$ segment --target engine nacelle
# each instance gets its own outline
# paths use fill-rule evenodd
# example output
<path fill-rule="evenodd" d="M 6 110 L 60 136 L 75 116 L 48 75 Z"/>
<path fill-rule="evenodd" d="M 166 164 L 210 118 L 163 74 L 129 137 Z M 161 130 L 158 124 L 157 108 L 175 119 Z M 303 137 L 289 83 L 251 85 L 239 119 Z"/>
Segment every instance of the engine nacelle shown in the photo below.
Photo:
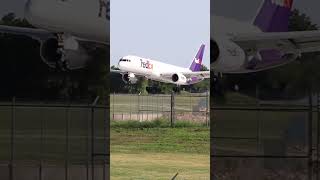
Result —
<path fill-rule="evenodd" d="M 246 57 L 244 50 L 235 43 L 229 40 L 225 39 L 213 39 L 215 40 L 211 40 L 211 65 L 212 69 L 217 71 L 220 72 L 230 72 L 239 70 L 243 65 L 245 63 Z"/>
<path fill-rule="evenodd" d="M 138 79 L 136 78 L 135 74 L 131 73 L 127 73 L 122 75 L 122 80 L 126 83 L 135 84 L 136 83 Z"/>
<path fill-rule="evenodd" d="M 183 74 L 179 73 L 175 73 L 177 74 L 173 74 L 171 79 L 172 79 L 173 82 L 177 84 L 185 84 L 187 81 L 187 79 Z"/>
<path fill-rule="evenodd" d="M 242 49 L 240 46 L 226 38 L 225 39 L 221 38 L 222 39 L 217 39 L 211 40 L 211 70 L 224 73 L 245 73 L 262 71 L 268 69 L 283 65 L 295 60 L 300 56 L 300 53 L 296 51 L 288 52 L 285 54 L 278 50 L 270 48 L 260 49 Z"/>
<path fill-rule="evenodd" d="M 90 59 L 90 57 L 87 51 L 84 47 L 79 44 L 77 49 L 64 49 L 64 59 L 62 52 L 59 52 L 58 40 L 55 38 L 51 38 L 42 42 L 40 46 L 40 54 L 41 58 L 48 66 L 52 68 L 56 68 L 58 63 L 59 63 L 63 62 L 62 57 L 66 62 L 65 61 L 67 68 L 71 70 L 78 69 L 85 67 Z"/>

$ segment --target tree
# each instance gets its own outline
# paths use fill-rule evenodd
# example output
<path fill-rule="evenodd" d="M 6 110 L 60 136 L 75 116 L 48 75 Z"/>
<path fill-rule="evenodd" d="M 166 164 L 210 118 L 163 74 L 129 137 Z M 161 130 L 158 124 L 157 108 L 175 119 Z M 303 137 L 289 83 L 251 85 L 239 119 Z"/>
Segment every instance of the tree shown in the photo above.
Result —
<path fill-rule="evenodd" d="M 147 90 L 148 84 L 149 84 L 148 79 L 147 79 L 143 77 L 139 77 L 137 83 L 137 89 L 136 89 L 138 93 L 144 95 L 148 94 Z"/>
<path fill-rule="evenodd" d="M 210 79 L 206 79 L 198 83 L 191 85 L 191 87 L 189 88 L 194 89 L 192 90 L 198 92 L 209 91 L 210 89 Z M 209 69 L 204 65 L 201 66 L 201 71 L 209 71 Z"/>

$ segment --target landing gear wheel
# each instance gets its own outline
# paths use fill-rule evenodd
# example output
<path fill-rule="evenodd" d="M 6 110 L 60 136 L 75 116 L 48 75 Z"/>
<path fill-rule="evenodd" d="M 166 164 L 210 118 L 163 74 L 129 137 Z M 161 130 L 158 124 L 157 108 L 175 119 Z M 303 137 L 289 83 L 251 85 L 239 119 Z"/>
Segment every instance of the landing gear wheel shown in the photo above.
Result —
<path fill-rule="evenodd" d="M 69 70 L 68 65 L 68 63 L 66 57 L 66 53 L 64 47 L 64 34 L 62 33 L 58 33 L 57 36 L 58 44 L 57 53 L 61 55 L 60 60 L 56 62 L 56 68 L 57 68 L 63 71 L 67 71 Z"/>

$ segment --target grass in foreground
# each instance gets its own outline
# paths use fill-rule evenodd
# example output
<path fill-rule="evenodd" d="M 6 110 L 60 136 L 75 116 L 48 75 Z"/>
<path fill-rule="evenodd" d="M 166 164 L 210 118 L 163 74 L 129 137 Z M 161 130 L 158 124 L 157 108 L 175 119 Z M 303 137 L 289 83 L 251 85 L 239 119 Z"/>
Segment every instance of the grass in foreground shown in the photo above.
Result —
<path fill-rule="evenodd" d="M 138 120 L 120 121 L 111 121 L 111 129 L 123 128 L 124 129 L 133 129 L 137 128 L 141 129 L 146 128 L 167 128 L 171 127 L 170 121 L 169 119 L 159 118 L 152 121 L 143 121 L 139 122 Z M 191 122 L 189 121 L 178 121 L 174 123 L 173 127 L 175 128 L 198 127 L 206 127 L 206 125 L 204 124 Z"/>
<path fill-rule="evenodd" d="M 146 179 L 171 179 L 177 172 L 179 173 L 176 179 L 209 179 L 210 173 L 210 156 L 201 154 L 169 153 L 149 153 L 132 154 L 118 153 L 111 153 L 111 179 L 137 179 L 141 180 Z"/>
<path fill-rule="evenodd" d="M 210 165 L 209 166 L 210 155 L 210 149 L 209 128 L 200 125 L 184 123 L 174 128 L 170 128 L 168 125 L 161 121 L 159 122 L 147 122 L 143 123 L 135 122 L 131 122 L 127 124 L 124 122 L 119 123 L 115 122 L 111 123 L 111 179 L 170 179 L 178 172 L 179 174 L 177 179 L 209 179 Z"/>
<path fill-rule="evenodd" d="M 135 153 L 148 152 L 160 152 L 171 153 L 175 152 L 184 153 L 191 153 L 210 154 L 210 132 L 209 128 L 200 125 L 184 122 L 180 124 L 177 123 L 175 128 L 171 128 L 169 124 L 164 124 L 166 123 L 160 120 L 159 121 L 149 122 L 127 122 L 129 123 L 122 122 L 118 123 L 114 122 L 111 126 L 111 152 Z"/>

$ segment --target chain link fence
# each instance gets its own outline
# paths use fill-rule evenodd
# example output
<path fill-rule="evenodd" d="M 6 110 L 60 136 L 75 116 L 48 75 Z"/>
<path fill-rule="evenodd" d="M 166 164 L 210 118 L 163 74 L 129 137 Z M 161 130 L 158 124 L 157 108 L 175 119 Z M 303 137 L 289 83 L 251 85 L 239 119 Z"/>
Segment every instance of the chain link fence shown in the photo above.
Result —
<path fill-rule="evenodd" d="M 0 132 L 0 179 L 16 180 L 53 180 L 57 179 L 72 180 L 102 180 L 109 179 L 109 124 L 108 120 L 109 116 L 109 107 L 102 105 L 97 105 L 95 100 L 93 104 L 73 103 L 57 103 L 29 102 L 12 99 L 12 101 L 0 102 L 0 115 L 1 119 Z"/>
<path fill-rule="evenodd" d="M 148 95 L 126 94 L 114 94 L 116 93 L 110 95 L 110 115 L 111 120 L 118 121 L 126 121 L 131 120 L 140 121 L 150 121 L 158 119 L 161 119 L 169 121 L 173 124 L 178 121 L 187 121 L 189 122 L 206 124 L 208 127 L 210 124 L 209 112 L 210 110 L 209 93 L 189 94 L 184 95 L 178 94 L 156 94 Z"/>
<path fill-rule="evenodd" d="M 223 180 L 226 179 L 274 179 L 293 180 L 298 179 L 315 180 L 319 180 L 319 154 L 320 109 L 319 105 L 320 99 L 319 94 L 314 94 L 305 99 L 294 101 L 258 101 L 250 103 L 229 103 L 222 106 L 212 103 L 211 109 L 211 176 L 215 179 Z"/>

